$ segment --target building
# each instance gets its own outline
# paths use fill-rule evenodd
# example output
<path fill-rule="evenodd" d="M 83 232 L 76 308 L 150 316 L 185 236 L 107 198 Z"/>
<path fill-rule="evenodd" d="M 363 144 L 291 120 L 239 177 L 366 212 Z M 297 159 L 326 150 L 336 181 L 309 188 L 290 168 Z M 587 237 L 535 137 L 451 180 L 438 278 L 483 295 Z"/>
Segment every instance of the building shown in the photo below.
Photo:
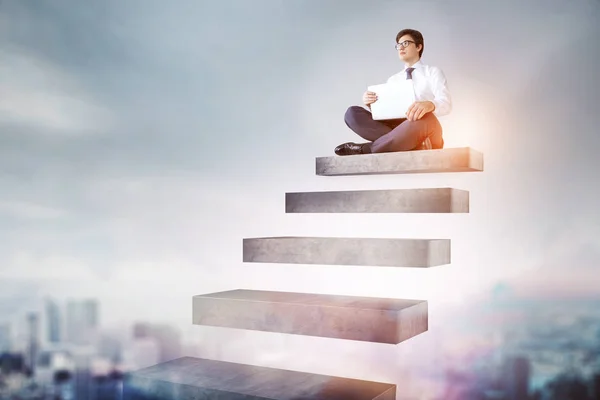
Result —
<path fill-rule="evenodd" d="M 99 325 L 98 304 L 96 300 L 71 300 L 67 302 L 66 311 L 66 338 L 68 343 L 79 345 L 94 345 L 97 338 Z"/>
<path fill-rule="evenodd" d="M 59 306 L 54 300 L 48 299 L 46 302 L 46 323 L 47 339 L 49 343 L 57 344 L 61 342 L 61 314 Z"/>

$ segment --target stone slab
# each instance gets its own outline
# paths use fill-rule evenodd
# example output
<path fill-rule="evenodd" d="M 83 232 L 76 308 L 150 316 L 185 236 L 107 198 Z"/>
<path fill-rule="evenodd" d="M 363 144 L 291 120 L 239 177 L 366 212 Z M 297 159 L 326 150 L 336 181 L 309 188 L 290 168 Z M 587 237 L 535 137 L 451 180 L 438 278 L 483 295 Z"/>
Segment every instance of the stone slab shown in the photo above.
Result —
<path fill-rule="evenodd" d="M 346 191 L 302 192 L 286 193 L 286 213 L 469 213 L 469 191 L 450 188 L 420 188 L 418 189 L 374 190 Z"/>
<path fill-rule="evenodd" d="M 282 237 L 249 238 L 243 239 L 243 262 L 303 264 L 391 267 L 431 267 L 451 263 L 451 239 L 415 239 L 393 238 L 357 238 L 335 237 L 298 237 L 284 236 Z"/>
<path fill-rule="evenodd" d="M 126 374 L 123 387 L 123 400 L 396 400 L 396 385 L 388 383 L 376 382 L 285 370 L 191 357 L 184 357 Z"/>
<path fill-rule="evenodd" d="M 379 298 L 303 293 L 250 290 L 237 290 L 193 296 L 193 324 L 200 325 L 310 336 L 391 344 L 398 344 L 428 330 L 428 301 L 422 300 Z"/>
<path fill-rule="evenodd" d="M 322 176 L 357 175 L 398 174 L 467 172 L 476 172 L 483 171 L 483 154 L 470 148 L 455 148 L 384 153 L 342 156 L 317 157 L 316 162 L 316 174 Z"/>

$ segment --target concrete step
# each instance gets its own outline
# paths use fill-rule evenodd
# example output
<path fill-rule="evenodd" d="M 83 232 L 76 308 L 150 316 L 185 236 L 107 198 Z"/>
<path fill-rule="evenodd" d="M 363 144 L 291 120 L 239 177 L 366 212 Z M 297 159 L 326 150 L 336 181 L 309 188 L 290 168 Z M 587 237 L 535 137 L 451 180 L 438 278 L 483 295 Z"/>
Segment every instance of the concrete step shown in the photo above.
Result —
<path fill-rule="evenodd" d="M 423 300 L 413 300 L 283 292 L 248 290 L 235 290 L 224 292 L 193 296 L 193 324 L 270 332 L 392 344 L 397 344 L 428 330 L 428 302 Z"/>
<path fill-rule="evenodd" d="M 385 153 L 343 156 L 317 157 L 316 162 L 316 174 L 323 176 L 356 175 L 397 174 L 464 172 L 483 171 L 483 155 L 473 149 L 467 148 L 454 148 Z"/>
<path fill-rule="evenodd" d="M 396 385 L 384 383 L 314 374 L 191 357 L 184 357 L 126 374 L 123 387 L 123 400 L 268 400 L 396 400 Z"/>
<path fill-rule="evenodd" d="M 286 213 L 469 213 L 469 192 L 451 188 L 423 188 L 421 189 L 372 190 L 348 191 L 304 192 L 286 193 Z"/>
<path fill-rule="evenodd" d="M 243 262 L 334 265 L 392 267 L 431 267 L 451 263 L 451 239 L 414 239 L 392 238 L 361 238 L 331 237 L 297 237 L 285 236 L 281 237 L 249 238 L 243 239 Z"/>

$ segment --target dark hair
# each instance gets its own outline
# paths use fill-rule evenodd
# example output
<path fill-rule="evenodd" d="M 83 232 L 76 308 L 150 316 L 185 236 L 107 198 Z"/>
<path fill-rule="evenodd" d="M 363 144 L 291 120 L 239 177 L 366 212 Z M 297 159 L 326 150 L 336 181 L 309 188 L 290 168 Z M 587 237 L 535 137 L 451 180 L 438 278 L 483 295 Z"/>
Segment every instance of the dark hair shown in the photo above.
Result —
<path fill-rule="evenodd" d="M 422 47 L 420 51 L 419 52 L 419 57 L 422 57 L 423 52 L 424 48 L 424 41 L 423 36 L 419 31 L 412 29 L 402 29 L 396 36 L 396 43 L 398 43 L 398 41 L 402 36 L 406 35 L 410 35 L 415 43 L 416 46 L 421 45 Z"/>

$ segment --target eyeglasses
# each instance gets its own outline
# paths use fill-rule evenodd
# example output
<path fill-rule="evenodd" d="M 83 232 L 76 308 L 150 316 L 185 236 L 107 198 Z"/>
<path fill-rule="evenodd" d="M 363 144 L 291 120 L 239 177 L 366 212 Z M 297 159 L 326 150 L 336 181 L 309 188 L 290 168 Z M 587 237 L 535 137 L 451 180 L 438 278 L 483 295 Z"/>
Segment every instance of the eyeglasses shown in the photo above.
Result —
<path fill-rule="evenodd" d="M 408 47 L 411 43 L 415 43 L 414 41 L 406 40 L 402 42 L 395 45 L 395 49 L 397 50 L 401 50 L 399 49 L 404 48 Z"/>

